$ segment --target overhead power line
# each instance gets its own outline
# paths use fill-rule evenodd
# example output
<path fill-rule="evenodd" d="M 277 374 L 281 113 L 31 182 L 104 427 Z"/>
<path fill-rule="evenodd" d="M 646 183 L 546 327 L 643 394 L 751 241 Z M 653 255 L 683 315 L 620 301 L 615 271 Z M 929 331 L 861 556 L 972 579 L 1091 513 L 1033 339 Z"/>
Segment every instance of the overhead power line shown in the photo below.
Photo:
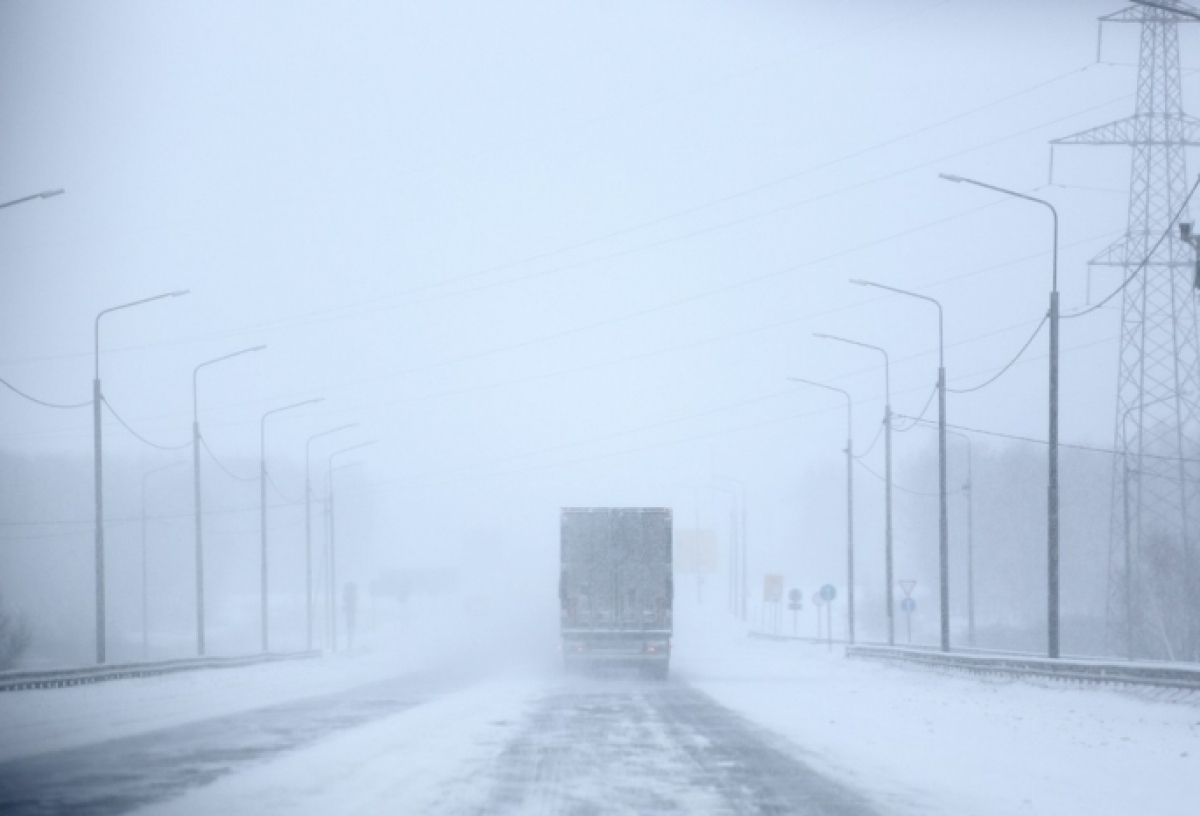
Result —
<path fill-rule="evenodd" d="M 13 392 L 27 400 L 46 407 L 58 409 L 74 409 L 86 407 L 92 404 L 91 400 L 79 403 L 65 404 L 54 403 L 42 400 L 24 392 L 14 386 L 6 380 L 0 379 L 0 384 L 2 384 Z"/>
<path fill-rule="evenodd" d="M 239 476 L 227 468 L 215 454 L 208 445 L 206 439 L 201 435 L 200 440 L 201 444 L 212 460 L 226 475 L 235 480 L 243 482 L 252 482 L 258 479 L 256 476 L 246 477 Z"/>
<path fill-rule="evenodd" d="M 941 494 L 937 491 L 929 492 L 913 490 L 897 484 L 893 480 L 892 485 L 893 488 L 907 494 L 923 497 L 937 497 Z M 879 474 L 872 469 L 863 462 L 860 461 L 856 463 L 865 471 L 877 479 L 886 483 L 886 477 Z M 950 491 L 956 493 L 961 491 Z"/>
<path fill-rule="evenodd" d="M 187 447 L 192 443 L 188 442 L 178 445 L 171 446 L 158 444 L 144 437 L 135 430 L 118 414 L 105 397 L 101 397 L 102 402 L 107 409 L 128 432 L 140 441 L 149 446 L 162 450 L 179 450 Z"/>
<path fill-rule="evenodd" d="M 948 392 L 962 394 L 982 390 L 998 380 L 1013 366 L 1017 363 L 1048 321 L 1048 316 L 1044 316 L 1026 342 L 1011 360 L 1001 368 L 1001 370 L 988 380 L 978 385 L 968 388 L 957 389 L 953 388 L 947 388 Z"/>
<path fill-rule="evenodd" d="M 975 146 L 809 198 L 610 254 L 520 276 L 400 304 L 379 306 L 381 302 L 392 300 L 532 262 L 614 238 L 706 209 L 844 162 L 947 124 L 1088 70 L 1092 66 L 1084 66 L 1036 84 L 1016 93 L 866 148 L 699 205 L 559 249 L 430 284 L 425 284 L 387 295 L 377 296 L 353 303 L 166 343 L 143 344 L 109 351 L 131 350 L 169 345 L 178 345 L 205 339 L 225 338 L 255 331 L 301 327 L 329 319 L 351 318 L 404 306 L 418 306 L 446 298 L 489 290 L 576 268 L 619 258 L 731 227 L 814 203 L 936 165 L 1025 135 L 1127 99 L 1133 94 L 1127 94 Z M 62 357 L 79 356 L 76 354 L 56 355 Z M 944 222 L 939 221 L 927 226 L 936 226 Z"/>
<path fill-rule="evenodd" d="M 1151 261 L 1162 244 L 1174 230 L 1180 218 L 1200 185 L 1200 175 L 1192 186 L 1184 200 L 1177 210 L 1166 228 L 1141 262 L 1137 266 L 1116 289 L 1097 304 L 1081 312 L 1061 315 L 1062 319 L 1073 319 L 1088 315 L 1100 309 L 1132 283 Z"/>

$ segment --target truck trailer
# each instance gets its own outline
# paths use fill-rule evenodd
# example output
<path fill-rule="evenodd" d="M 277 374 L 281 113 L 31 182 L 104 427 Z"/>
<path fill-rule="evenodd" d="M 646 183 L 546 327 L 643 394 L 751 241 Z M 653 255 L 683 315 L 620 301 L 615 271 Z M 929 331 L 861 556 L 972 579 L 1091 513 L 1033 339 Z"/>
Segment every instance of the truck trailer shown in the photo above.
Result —
<path fill-rule="evenodd" d="M 619 666 L 637 667 L 643 675 L 663 680 L 668 676 L 671 646 L 673 589 L 672 568 L 672 510 L 664 508 L 564 508 L 561 513 L 561 561 L 560 588 L 562 651 L 567 669 L 586 671 Z"/>

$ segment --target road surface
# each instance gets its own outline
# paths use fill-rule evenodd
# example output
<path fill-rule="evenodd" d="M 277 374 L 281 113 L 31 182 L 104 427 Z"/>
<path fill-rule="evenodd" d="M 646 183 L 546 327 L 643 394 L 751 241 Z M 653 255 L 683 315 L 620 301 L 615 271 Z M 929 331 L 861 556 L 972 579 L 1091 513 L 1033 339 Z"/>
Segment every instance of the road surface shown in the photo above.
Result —
<path fill-rule="evenodd" d="M 360 812 L 471 814 L 776 814 L 866 816 L 877 812 L 862 796 L 814 770 L 804 749 L 743 719 L 682 680 L 659 682 L 619 678 L 525 678 L 496 691 L 485 681 L 445 675 L 412 675 L 295 701 L 0 763 L 0 812 L 7 814 L 116 814 L 138 810 L 173 813 Z M 404 776 L 409 765 L 422 768 L 420 782 Z"/>

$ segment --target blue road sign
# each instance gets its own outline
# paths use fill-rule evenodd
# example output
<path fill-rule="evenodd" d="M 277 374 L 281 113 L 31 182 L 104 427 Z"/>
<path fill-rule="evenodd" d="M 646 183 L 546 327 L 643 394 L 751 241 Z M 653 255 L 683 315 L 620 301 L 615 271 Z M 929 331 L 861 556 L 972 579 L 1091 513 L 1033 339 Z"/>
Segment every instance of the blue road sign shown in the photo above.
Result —
<path fill-rule="evenodd" d="M 826 585 L 821 588 L 820 593 L 823 598 L 828 602 L 832 602 L 836 597 L 836 589 L 831 585 Z"/>
<path fill-rule="evenodd" d="M 798 589 L 794 588 L 788 592 L 789 601 L 793 603 L 799 603 L 802 599 L 802 592 Z"/>
<path fill-rule="evenodd" d="M 902 600 L 900 605 L 903 612 L 910 614 L 916 610 L 916 601 L 907 597 Z"/>

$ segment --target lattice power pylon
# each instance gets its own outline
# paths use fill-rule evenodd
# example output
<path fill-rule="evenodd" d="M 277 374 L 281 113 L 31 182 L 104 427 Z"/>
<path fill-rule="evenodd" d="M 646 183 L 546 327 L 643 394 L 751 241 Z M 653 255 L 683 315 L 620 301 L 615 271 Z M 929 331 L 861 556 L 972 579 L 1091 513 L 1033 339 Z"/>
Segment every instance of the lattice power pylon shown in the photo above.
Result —
<path fill-rule="evenodd" d="M 1127 227 L 1124 235 L 1090 262 L 1123 270 L 1122 280 L 1133 277 L 1122 293 L 1114 467 L 1108 571 L 1107 637 L 1110 651 L 1173 659 L 1196 659 L 1197 604 L 1193 559 L 1200 519 L 1200 445 L 1200 364 L 1193 248 L 1179 239 L 1174 221 L 1191 187 L 1186 168 L 1186 147 L 1200 144 L 1200 121 L 1183 113 L 1178 23 L 1195 21 L 1196 10 L 1180 1 L 1160 0 L 1152 5 L 1139 5 L 1103 18 L 1102 22 L 1139 24 L 1141 33 L 1136 112 L 1130 117 L 1054 141 L 1054 145 L 1120 145 L 1133 149 Z M 1179 220 L 1191 221 L 1186 211 Z"/>

